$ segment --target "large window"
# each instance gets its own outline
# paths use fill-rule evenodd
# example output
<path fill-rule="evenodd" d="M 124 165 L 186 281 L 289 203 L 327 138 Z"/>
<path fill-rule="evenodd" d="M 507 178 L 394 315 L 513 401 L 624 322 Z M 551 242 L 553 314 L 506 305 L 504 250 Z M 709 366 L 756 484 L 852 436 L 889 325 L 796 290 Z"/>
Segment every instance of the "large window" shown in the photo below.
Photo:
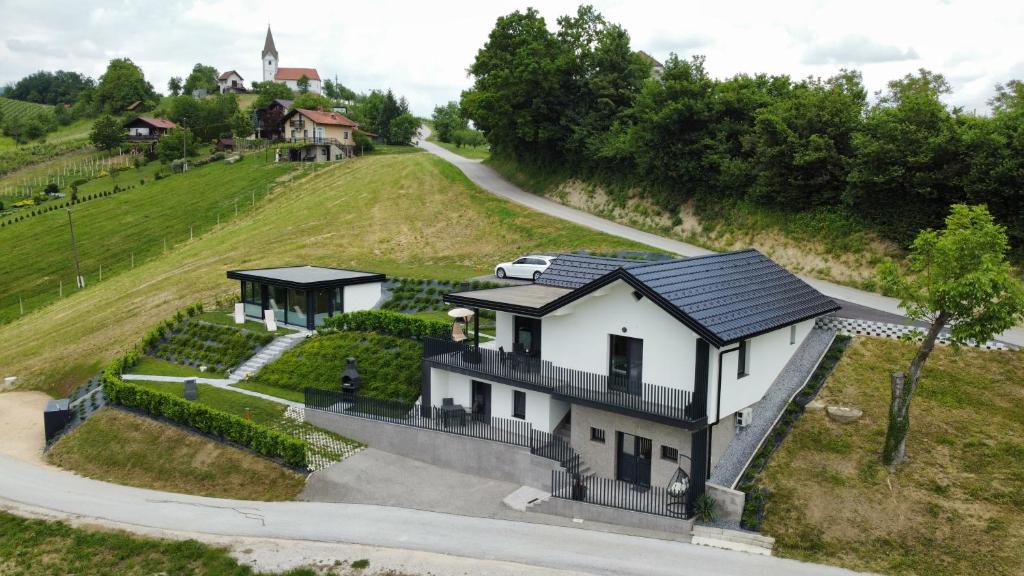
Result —
<path fill-rule="evenodd" d="M 244 305 L 245 315 L 253 317 L 262 318 L 262 305 L 261 288 L 259 282 L 247 281 L 242 281 L 242 301 Z"/>
<path fill-rule="evenodd" d="M 540 357 L 541 353 L 541 320 L 539 319 L 515 316 L 514 323 L 515 334 L 514 335 L 514 350 L 519 353 L 528 355 L 534 357 Z"/>
<path fill-rule="evenodd" d="M 610 338 L 609 377 L 609 389 L 640 395 L 642 391 L 642 362 L 643 340 L 612 334 Z"/>
<path fill-rule="evenodd" d="M 315 298 L 314 325 L 319 326 L 329 315 L 329 307 L 331 295 L 331 291 L 327 290 L 320 290 L 315 293 Z"/>
<path fill-rule="evenodd" d="M 749 340 L 745 340 L 740 343 L 739 347 L 737 369 L 737 378 L 741 378 L 749 375 L 750 361 Z"/>
<path fill-rule="evenodd" d="M 274 313 L 275 320 L 282 323 L 286 322 L 287 292 L 285 288 L 272 285 L 268 286 L 269 300 L 268 304 Z"/>
<path fill-rule="evenodd" d="M 338 287 L 333 289 L 332 296 L 332 314 L 338 314 L 343 313 L 344 309 L 343 291 L 343 287 Z"/>
<path fill-rule="evenodd" d="M 306 291 L 303 290 L 289 289 L 287 295 L 287 303 L 288 309 L 286 322 L 293 325 L 306 326 L 308 314 L 306 299 Z"/>
<path fill-rule="evenodd" d="M 518 390 L 513 390 L 513 402 L 512 417 L 520 419 L 525 419 L 526 415 L 526 393 Z"/>

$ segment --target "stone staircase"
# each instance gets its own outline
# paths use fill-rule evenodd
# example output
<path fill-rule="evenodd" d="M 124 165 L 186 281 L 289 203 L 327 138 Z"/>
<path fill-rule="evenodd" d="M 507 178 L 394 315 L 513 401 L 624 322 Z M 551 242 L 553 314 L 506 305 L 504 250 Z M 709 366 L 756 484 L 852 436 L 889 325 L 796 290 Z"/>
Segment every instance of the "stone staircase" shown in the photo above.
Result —
<path fill-rule="evenodd" d="M 310 333 L 306 331 L 292 333 L 277 337 L 236 369 L 232 370 L 228 381 L 235 382 L 243 379 L 248 375 L 255 375 L 261 369 L 281 356 L 288 350 L 302 342 Z"/>
<path fill-rule="evenodd" d="M 556 427 L 552 433 L 554 437 L 571 446 L 571 411 Z M 577 455 L 579 463 L 578 471 L 582 478 L 590 477 L 596 475 L 593 471 L 582 458 Z M 562 466 L 568 470 L 568 461 L 561 462 Z"/>

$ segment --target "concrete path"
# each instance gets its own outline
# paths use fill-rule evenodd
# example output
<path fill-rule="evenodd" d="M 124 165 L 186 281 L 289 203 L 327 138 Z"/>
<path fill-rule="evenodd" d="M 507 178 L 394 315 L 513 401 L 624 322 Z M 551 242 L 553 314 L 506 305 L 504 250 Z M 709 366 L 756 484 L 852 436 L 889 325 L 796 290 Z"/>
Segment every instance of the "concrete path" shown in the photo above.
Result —
<path fill-rule="evenodd" d="M 255 502 L 207 498 L 121 486 L 80 477 L 65 471 L 33 465 L 0 455 L 0 497 L 3 503 L 17 510 L 47 510 L 77 516 L 81 522 L 95 521 L 142 533 L 150 529 L 187 531 L 203 534 L 358 544 L 439 553 L 468 558 L 495 560 L 594 574 L 660 576 L 698 575 L 713 576 L 756 574 L 764 576 L 845 575 L 854 573 L 836 568 L 660 540 L 560 527 L 368 505 L 296 502 Z"/>
<path fill-rule="evenodd" d="M 677 240 L 660 236 L 617 223 L 525 191 L 511 183 L 496 171 L 478 160 L 462 157 L 426 140 L 430 133 L 429 127 L 422 127 L 418 146 L 448 161 L 461 170 L 469 179 L 482 188 L 497 195 L 540 212 L 619 237 L 638 242 L 672 253 L 688 257 L 714 253 L 707 249 Z M 903 316 L 897 299 L 801 275 L 803 280 L 824 294 L 836 299 L 893 315 Z M 1005 332 L 996 339 L 1019 346 L 1024 346 L 1024 326 L 1019 326 Z"/>
<path fill-rule="evenodd" d="M 229 379 L 236 382 L 249 374 L 255 375 L 263 367 L 277 359 L 288 350 L 301 343 L 310 333 L 309 331 L 301 330 L 296 332 L 277 337 L 236 369 L 231 372 Z"/>
<path fill-rule="evenodd" d="M 229 390 L 243 394 L 271 401 L 291 407 L 303 409 L 305 404 L 250 390 L 248 390 L 234 386 L 239 380 L 231 379 L 203 378 L 195 378 L 196 382 Z M 167 382 L 183 382 L 191 377 L 181 377 L 163 376 L 140 374 L 122 374 L 121 378 L 125 380 Z"/>

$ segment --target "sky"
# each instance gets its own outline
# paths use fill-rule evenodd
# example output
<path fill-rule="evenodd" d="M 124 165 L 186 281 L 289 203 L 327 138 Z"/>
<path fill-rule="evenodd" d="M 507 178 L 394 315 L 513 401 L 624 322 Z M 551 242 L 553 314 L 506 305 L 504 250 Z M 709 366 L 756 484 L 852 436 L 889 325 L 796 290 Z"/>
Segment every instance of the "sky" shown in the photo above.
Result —
<path fill-rule="evenodd" d="M 197 61 L 223 71 L 236 69 L 247 82 L 263 79 L 260 56 L 268 23 L 272 28 L 282 67 L 315 67 L 323 78 L 334 78 L 358 92 L 388 87 L 407 98 L 415 114 L 428 117 L 434 106 L 457 98 L 473 82 L 465 73 L 499 16 L 535 6 L 554 30 L 559 15 L 574 13 L 578 2 L 557 0 L 513 1 L 509 0 L 325 2 L 306 0 L 298 4 L 257 0 L 0 0 L 0 86 L 38 70 L 72 69 L 97 79 L 111 58 L 131 57 L 158 91 L 165 92 L 169 77 L 186 75 Z M 995 84 L 1024 77 L 1024 2 L 935 0 L 731 2 L 714 0 L 661 2 L 609 0 L 591 2 L 607 19 L 623 26 L 631 34 L 633 49 L 645 51 L 663 62 L 671 52 L 683 57 L 703 53 L 709 73 L 722 78 L 743 72 L 828 77 L 844 67 L 861 71 L 870 94 L 885 88 L 886 82 L 923 68 L 944 74 L 954 89 L 946 102 L 985 114 Z"/>

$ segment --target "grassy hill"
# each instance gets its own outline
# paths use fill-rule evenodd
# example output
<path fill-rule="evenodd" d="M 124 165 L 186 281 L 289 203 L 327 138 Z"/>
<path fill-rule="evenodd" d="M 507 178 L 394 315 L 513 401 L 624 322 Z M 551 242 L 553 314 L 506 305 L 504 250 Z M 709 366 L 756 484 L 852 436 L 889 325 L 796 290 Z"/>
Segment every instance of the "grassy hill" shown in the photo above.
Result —
<path fill-rule="evenodd" d="M 17 320 L 0 327 L 0 362 L 5 374 L 19 376 L 19 385 L 61 395 L 138 340 L 148 328 L 190 302 L 238 293 L 237 283 L 224 278 L 227 269 L 305 263 L 380 271 L 390 275 L 461 279 L 490 271 L 495 262 L 531 251 L 645 249 L 640 245 L 551 218 L 490 195 L 474 186 L 453 166 L 428 154 L 398 154 L 367 157 L 334 165 L 285 184 L 251 212 L 191 242 L 185 242 L 156 258 Z M 67 247 L 58 241 L 46 251 L 65 255 Z M 149 231 L 152 222 L 136 223 Z"/>
<path fill-rule="evenodd" d="M 18 118 L 35 115 L 42 111 L 50 110 L 54 107 L 49 105 L 27 102 L 0 97 L 0 118 L 6 119 L 13 118 Z M 57 130 L 46 135 L 45 141 L 51 143 L 65 142 L 87 138 L 91 129 L 92 120 L 78 120 L 66 126 L 59 126 Z M 0 135 L 0 153 L 12 149 L 18 148 L 18 144 L 10 137 Z M 40 142 L 36 141 L 28 145 Z"/>
<path fill-rule="evenodd" d="M 209 232 L 219 221 L 226 222 L 235 216 L 236 202 L 240 212 L 252 210 L 253 193 L 258 204 L 274 181 L 292 169 L 295 165 L 266 163 L 261 155 L 252 155 L 239 164 L 214 163 L 185 173 L 154 181 L 153 173 L 160 165 L 154 162 L 139 170 L 129 170 L 118 175 L 119 186 L 134 185 L 135 189 L 77 204 L 73 209 L 75 231 L 82 272 L 89 290 L 100 281 L 100 268 L 105 281 L 132 267 L 133 258 L 136 266 L 163 253 L 164 249 L 173 250 L 176 244 L 189 241 L 190 234 L 197 236 Z M 0 276 L 0 324 L 20 316 L 20 305 L 27 312 L 59 299 L 62 282 L 65 297 L 74 290 L 75 276 L 66 210 L 55 210 L 0 228 L 0 268 L 6 272 Z M 89 182 L 79 189 L 79 198 L 114 188 L 113 179 L 108 177 Z"/>

